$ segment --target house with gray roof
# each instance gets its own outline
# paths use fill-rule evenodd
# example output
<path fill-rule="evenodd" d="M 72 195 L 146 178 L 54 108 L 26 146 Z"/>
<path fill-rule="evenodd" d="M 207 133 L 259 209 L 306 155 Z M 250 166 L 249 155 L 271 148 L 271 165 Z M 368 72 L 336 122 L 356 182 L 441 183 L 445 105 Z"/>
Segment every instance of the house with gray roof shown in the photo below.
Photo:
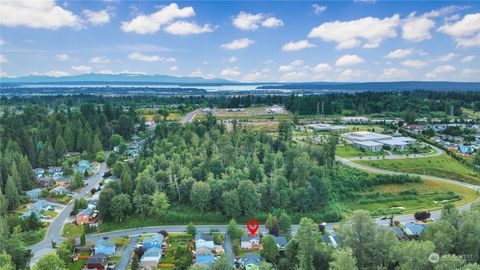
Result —
<path fill-rule="evenodd" d="M 36 189 L 29 190 L 25 192 L 26 196 L 31 200 L 34 201 L 38 200 L 38 199 L 41 195 L 42 194 L 42 190 L 40 188 L 36 188 Z"/>

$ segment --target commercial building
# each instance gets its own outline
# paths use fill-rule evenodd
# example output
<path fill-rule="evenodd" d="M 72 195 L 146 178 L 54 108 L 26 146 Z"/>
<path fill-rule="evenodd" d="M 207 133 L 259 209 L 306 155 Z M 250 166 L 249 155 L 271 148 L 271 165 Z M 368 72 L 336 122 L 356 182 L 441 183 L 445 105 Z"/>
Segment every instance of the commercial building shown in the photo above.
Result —
<path fill-rule="evenodd" d="M 354 132 L 343 134 L 342 137 L 346 140 L 350 142 L 353 146 L 364 150 L 370 152 L 378 152 L 385 149 L 396 151 L 404 151 L 408 146 L 416 141 L 415 139 L 407 137 L 394 137 L 389 135 L 376 133 L 374 132 L 361 131 L 359 132 Z"/>

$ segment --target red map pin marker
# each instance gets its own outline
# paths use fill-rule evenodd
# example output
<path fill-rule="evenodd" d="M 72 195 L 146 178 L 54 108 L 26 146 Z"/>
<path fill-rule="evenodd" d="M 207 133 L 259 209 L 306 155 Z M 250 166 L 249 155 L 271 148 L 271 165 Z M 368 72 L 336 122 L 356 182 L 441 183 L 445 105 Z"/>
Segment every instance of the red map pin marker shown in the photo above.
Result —
<path fill-rule="evenodd" d="M 247 228 L 252 236 L 255 235 L 255 234 L 259 228 L 259 222 L 257 220 L 253 219 L 252 219 L 247 222 Z"/>

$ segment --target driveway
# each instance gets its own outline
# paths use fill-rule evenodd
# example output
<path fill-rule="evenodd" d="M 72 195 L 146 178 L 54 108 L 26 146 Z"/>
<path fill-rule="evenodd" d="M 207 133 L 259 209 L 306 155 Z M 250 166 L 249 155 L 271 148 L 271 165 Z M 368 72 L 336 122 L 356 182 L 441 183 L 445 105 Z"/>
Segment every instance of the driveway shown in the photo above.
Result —
<path fill-rule="evenodd" d="M 137 242 L 138 236 L 135 236 L 131 237 L 128 245 L 124 249 L 122 252 L 121 259 L 117 265 L 116 265 L 115 269 L 122 270 L 126 270 L 128 265 L 130 261 L 131 255 L 135 248 L 135 246 Z"/>

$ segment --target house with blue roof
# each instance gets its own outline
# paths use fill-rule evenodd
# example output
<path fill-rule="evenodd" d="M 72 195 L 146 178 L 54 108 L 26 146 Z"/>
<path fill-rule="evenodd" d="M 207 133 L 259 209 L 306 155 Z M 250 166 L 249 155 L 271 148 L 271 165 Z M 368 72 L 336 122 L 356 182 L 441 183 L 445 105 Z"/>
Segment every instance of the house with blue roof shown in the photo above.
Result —
<path fill-rule="evenodd" d="M 161 248 L 162 246 L 163 241 L 164 237 L 162 234 L 155 234 L 151 237 L 148 237 L 144 238 L 142 244 L 145 250 L 148 250 L 152 248 Z"/>
<path fill-rule="evenodd" d="M 212 255 L 206 255 L 202 256 L 197 256 L 196 259 L 196 265 L 211 265 L 214 261 L 215 257 Z"/>
<path fill-rule="evenodd" d="M 427 227 L 427 225 L 425 224 L 418 224 L 412 222 L 404 224 L 404 225 L 403 229 L 407 236 L 417 236 L 421 234 Z"/>
<path fill-rule="evenodd" d="M 112 243 L 104 239 L 100 239 L 102 240 L 97 241 L 94 247 L 95 253 L 96 254 L 102 254 L 111 255 L 115 253 L 116 249 L 115 243 Z"/>
<path fill-rule="evenodd" d="M 36 189 L 29 190 L 25 192 L 27 197 L 31 200 L 34 201 L 38 200 L 38 199 L 41 195 L 42 194 L 42 190 L 40 188 L 36 188 Z"/>

